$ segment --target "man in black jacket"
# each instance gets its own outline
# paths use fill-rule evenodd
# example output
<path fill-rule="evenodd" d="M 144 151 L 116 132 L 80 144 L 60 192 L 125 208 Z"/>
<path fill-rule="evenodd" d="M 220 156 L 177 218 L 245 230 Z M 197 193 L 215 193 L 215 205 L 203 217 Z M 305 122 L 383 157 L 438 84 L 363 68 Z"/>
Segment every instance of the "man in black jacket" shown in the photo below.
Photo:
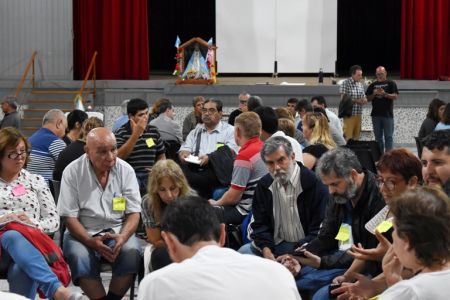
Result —
<path fill-rule="evenodd" d="M 314 291 L 323 286 L 330 283 L 332 279 L 344 273 L 354 260 L 346 251 L 354 244 L 361 243 L 364 248 L 375 248 L 378 242 L 374 235 L 365 229 L 365 224 L 375 216 L 385 205 L 384 201 L 377 185 L 375 175 L 367 170 L 363 170 L 356 156 L 351 150 L 344 148 L 338 148 L 326 152 L 319 161 L 316 170 L 324 184 L 328 186 L 332 198 L 327 206 L 326 215 L 317 238 L 295 252 L 303 254 L 294 257 L 303 265 L 297 279 L 297 285 L 300 290 L 309 290 Z M 366 272 L 371 273 L 371 270 L 366 270 Z M 369 264 L 369 268 L 375 268 Z"/>
<path fill-rule="evenodd" d="M 296 248 L 316 238 L 325 213 L 325 206 L 329 199 L 329 193 L 314 173 L 295 160 L 295 156 L 290 141 L 283 137 L 273 137 L 266 141 L 261 151 L 261 157 L 267 166 L 270 173 L 261 178 L 256 188 L 253 199 L 253 216 L 254 220 L 251 226 L 251 238 L 253 242 L 243 246 L 239 251 L 242 253 L 259 255 L 269 259 L 275 260 L 276 256 L 290 253 Z"/>

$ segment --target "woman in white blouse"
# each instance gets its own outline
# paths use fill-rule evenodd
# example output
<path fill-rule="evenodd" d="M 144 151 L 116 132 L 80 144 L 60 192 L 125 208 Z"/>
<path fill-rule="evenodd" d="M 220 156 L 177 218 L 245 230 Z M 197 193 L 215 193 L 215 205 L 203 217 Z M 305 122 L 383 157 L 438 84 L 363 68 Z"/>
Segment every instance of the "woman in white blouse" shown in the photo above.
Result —
<path fill-rule="evenodd" d="M 393 246 L 386 256 L 392 255 L 391 259 L 386 259 L 383 263 L 383 271 L 389 288 L 380 295 L 379 299 L 409 300 L 414 299 L 450 299 L 450 290 L 448 286 L 450 278 L 450 198 L 440 190 L 429 188 L 423 188 L 406 192 L 390 205 L 394 220 Z M 411 279 L 402 280 L 402 268 L 412 269 L 414 275 Z"/>
<path fill-rule="evenodd" d="M 59 217 L 56 211 L 54 200 L 42 176 L 29 173 L 23 168 L 29 156 L 30 146 L 25 137 L 17 129 L 9 127 L 0 130 L 0 229 L 9 221 L 18 221 L 38 228 L 46 233 L 55 232 L 59 226 Z M 41 290 L 47 298 L 62 299 L 77 299 L 68 289 L 63 286 L 48 265 L 42 254 L 18 231 L 9 230 L 2 233 L 0 239 L 1 250 L 0 267 L 0 274 L 6 274 L 11 291 L 31 299 L 35 298 L 37 289 Z"/>

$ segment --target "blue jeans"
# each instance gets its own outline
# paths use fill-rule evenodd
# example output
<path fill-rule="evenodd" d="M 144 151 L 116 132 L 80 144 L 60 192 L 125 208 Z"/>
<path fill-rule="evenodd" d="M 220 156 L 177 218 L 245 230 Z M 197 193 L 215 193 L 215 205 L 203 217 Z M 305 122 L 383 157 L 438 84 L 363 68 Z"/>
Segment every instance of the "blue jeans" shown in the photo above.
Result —
<path fill-rule="evenodd" d="M 64 236 L 63 253 L 66 258 L 70 268 L 72 276 L 72 280 L 75 285 L 78 285 L 79 278 L 83 277 L 96 278 L 100 280 L 100 264 L 106 262 L 101 258 L 100 254 L 92 249 L 88 248 L 66 232 Z M 122 247 L 120 253 L 116 259 L 112 264 L 112 271 L 113 277 L 118 277 L 131 274 L 137 274 L 142 263 L 140 247 L 138 239 L 133 234 Z M 111 248 L 114 248 L 115 240 L 108 240 L 104 243 Z"/>
<path fill-rule="evenodd" d="M 273 253 L 275 257 L 278 256 L 289 253 L 293 252 L 297 243 L 289 242 L 281 242 L 280 244 L 276 245 Z M 252 243 L 251 242 L 242 246 L 238 251 L 239 253 L 243 254 L 247 254 L 256 255 L 261 257 L 262 253 L 252 245 Z"/>
<path fill-rule="evenodd" d="M 59 280 L 50 268 L 43 256 L 19 231 L 10 230 L 3 233 L 1 240 L 1 246 L 2 250 L 0 264 L 0 273 L 7 274 L 7 278 L 9 283 L 10 291 L 24 296 L 31 299 L 35 299 L 36 293 L 38 288 L 44 293 L 47 298 L 52 298 L 57 289 L 62 285 Z"/>
<path fill-rule="evenodd" d="M 373 129 L 376 141 L 378 142 L 380 147 L 381 153 L 384 153 L 384 150 L 388 151 L 392 149 L 393 147 L 394 118 L 382 117 L 372 117 Z"/>
<path fill-rule="evenodd" d="M 308 266 L 302 266 L 301 270 L 299 275 L 297 275 L 296 280 L 297 287 L 300 291 L 305 290 L 312 291 L 316 291 L 324 286 L 328 286 L 334 278 L 341 275 L 345 273 L 346 269 L 316 269 L 312 267 Z"/>

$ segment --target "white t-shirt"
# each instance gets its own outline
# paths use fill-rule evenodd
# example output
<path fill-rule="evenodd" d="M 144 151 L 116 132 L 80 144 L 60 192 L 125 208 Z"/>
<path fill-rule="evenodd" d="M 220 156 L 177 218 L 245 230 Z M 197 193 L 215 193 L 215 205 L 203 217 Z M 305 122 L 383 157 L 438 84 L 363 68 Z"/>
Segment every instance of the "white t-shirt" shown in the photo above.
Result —
<path fill-rule="evenodd" d="M 404 280 L 392 286 L 380 295 L 379 300 L 387 300 L 391 299 L 396 300 L 427 300 L 450 299 L 450 290 L 448 286 L 450 282 L 450 269 L 443 271 L 419 274 L 416 276 L 408 280 Z"/>
<path fill-rule="evenodd" d="M 251 255 L 243 255 L 231 249 L 211 245 L 200 248 L 194 256 L 179 263 L 174 263 L 161 269 L 151 273 L 144 278 L 139 287 L 138 300 L 151 299 L 155 300 L 166 299 L 227 300 L 247 300 L 254 299 L 263 300 L 284 299 L 282 300 L 301 299 L 295 283 L 294 278 L 288 270 L 280 264 L 272 261 Z"/>
<path fill-rule="evenodd" d="M 20 295 L 6 292 L 1 292 L 0 290 L 0 300 L 28 300 L 28 298 L 26 298 Z"/>

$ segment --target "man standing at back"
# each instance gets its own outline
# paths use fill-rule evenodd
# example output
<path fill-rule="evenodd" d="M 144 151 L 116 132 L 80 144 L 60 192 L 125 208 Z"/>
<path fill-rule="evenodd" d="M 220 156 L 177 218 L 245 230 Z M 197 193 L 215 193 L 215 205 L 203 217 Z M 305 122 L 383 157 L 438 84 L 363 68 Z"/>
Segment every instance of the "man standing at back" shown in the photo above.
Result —
<path fill-rule="evenodd" d="M 350 68 L 351 77 L 345 80 L 340 87 L 339 91 L 341 96 L 341 101 L 344 97 L 345 94 L 350 97 L 353 103 L 352 111 L 352 115 L 348 117 L 344 117 L 343 120 L 344 123 L 343 128 L 345 138 L 348 142 L 349 139 L 359 140 L 361 131 L 362 113 L 362 105 L 367 103 L 363 84 L 360 82 L 362 78 L 362 69 L 359 65 L 355 65 Z"/>
<path fill-rule="evenodd" d="M 20 129 L 20 117 L 18 112 L 17 111 L 17 105 L 15 101 L 15 97 L 11 96 L 9 96 L 2 102 L 1 107 L 4 114 L 4 118 L 3 119 L 0 123 L 0 128 L 11 127 L 13 127 L 17 129 Z"/>
<path fill-rule="evenodd" d="M 179 198 L 167 206 L 165 214 L 161 223 L 162 235 L 174 263 L 164 268 L 151 273 L 143 279 L 139 287 L 138 300 L 154 299 L 152 300 L 169 299 L 179 300 L 188 299 L 213 299 L 218 300 L 225 299 L 242 300 L 255 299 L 264 300 L 281 299 L 286 300 L 301 299 L 298 293 L 292 276 L 285 267 L 275 262 L 248 255 L 242 255 L 230 249 L 220 247 L 225 243 L 225 224 L 220 224 L 213 208 L 205 200 L 195 197 Z"/>
<path fill-rule="evenodd" d="M 43 120 L 42 127 L 32 135 L 29 139 L 32 149 L 30 156 L 30 161 L 26 169 L 32 173 L 42 175 L 47 182 L 52 179 L 55 163 L 58 158 L 60 153 L 66 146 L 63 140 L 61 139 L 65 134 L 67 126 L 67 121 L 63 111 L 56 109 L 52 109 L 45 114 Z"/>
<path fill-rule="evenodd" d="M 393 105 L 394 100 L 396 100 L 398 95 L 398 90 L 395 82 L 387 79 L 387 72 L 383 66 L 379 66 L 376 70 L 376 81 L 370 84 L 366 91 L 367 99 L 372 102 L 372 110 L 371 114 L 374 134 L 376 140 L 379 144 L 381 152 L 387 151 L 393 149 L 393 136 L 394 128 Z"/>

